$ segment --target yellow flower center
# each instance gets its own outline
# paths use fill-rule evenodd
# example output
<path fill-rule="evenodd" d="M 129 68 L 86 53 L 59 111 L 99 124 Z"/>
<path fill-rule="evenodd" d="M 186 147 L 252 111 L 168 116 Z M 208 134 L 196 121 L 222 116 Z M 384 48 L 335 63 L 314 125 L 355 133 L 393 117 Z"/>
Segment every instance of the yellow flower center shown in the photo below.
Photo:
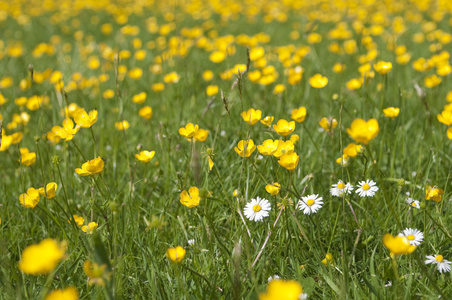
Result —
<path fill-rule="evenodd" d="M 443 263 L 443 256 L 441 255 L 437 255 L 435 258 L 436 261 L 441 263 L 442 261 Z"/>
<path fill-rule="evenodd" d="M 341 183 L 338 183 L 337 187 L 340 189 L 343 189 L 345 186 L 343 182 L 339 182 Z"/>
<path fill-rule="evenodd" d="M 257 204 L 253 206 L 253 211 L 255 212 L 259 212 L 262 208 L 259 204 Z"/>
<path fill-rule="evenodd" d="M 407 238 L 409 240 L 414 240 L 415 239 L 414 235 L 408 235 Z"/>
<path fill-rule="evenodd" d="M 316 202 L 312 199 L 308 199 L 310 200 L 307 200 L 306 204 L 309 206 L 311 206 Z"/>
<path fill-rule="evenodd" d="M 369 190 L 370 189 L 370 185 L 366 183 L 366 185 L 365 183 L 362 187 L 363 190 Z"/>

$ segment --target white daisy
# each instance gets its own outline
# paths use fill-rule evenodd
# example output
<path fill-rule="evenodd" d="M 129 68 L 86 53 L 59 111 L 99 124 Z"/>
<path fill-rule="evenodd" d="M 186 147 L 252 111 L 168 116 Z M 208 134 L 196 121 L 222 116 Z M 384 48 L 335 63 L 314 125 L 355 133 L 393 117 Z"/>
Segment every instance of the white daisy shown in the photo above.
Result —
<path fill-rule="evenodd" d="M 315 212 L 322 207 L 323 203 L 323 198 L 321 197 L 317 197 L 320 195 L 309 195 L 307 196 L 302 198 L 298 203 L 298 208 L 303 211 L 304 215 L 305 214 L 317 213 Z"/>
<path fill-rule="evenodd" d="M 338 180 L 340 181 L 336 184 L 333 184 L 331 190 L 330 188 L 330 192 L 332 196 L 341 197 L 345 194 L 351 194 L 354 188 L 353 187 L 350 183 L 344 184 L 345 183 L 341 180 Z"/>
<path fill-rule="evenodd" d="M 247 218 L 252 221 L 260 221 L 265 217 L 269 216 L 269 211 L 271 210 L 271 206 L 268 200 L 258 197 L 255 199 L 251 199 L 251 202 L 247 203 L 244 209 L 244 213 Z"/>
<path fill-rule="evenodd" d="M 418 246 L 423 241 L 424 237 L 423 233 L 420 231 L 416 229 L 406 228 L 406 229 L 402 231 L 399 235 L 407 238 L 410 245 Z"/>
<path fill-rule="evenodd" d="M 379 188 L 377 187 L 375 182 L 372 180 L 365 180 L 367 181 L 363 181 L 359 182 L 358 187 L 359 187 L 356 191 L 356 193 L 358 193 L 360 197 L 372 197 L 374 196 L 376 191 L 378 191 Z"/>
<path fill-rule="evenodd" d="M 406 200 L 406 202 L 410 205 L 409 209 L 413 208 L 420 209 L 420 202 L 417 200 L 411 199 L 413 198 L 408 197 Z"/>
<path fill-rule="evenodd" d="M 306 300 L 308 297 L 309 296 L 305 293 L 303 293 L 299 295 L 298 299 L 301 300 Z"/>
<path fill-rule="evenodd" d="M 274 276 L 270 276 L 268 279 L 268 282 L 272 282 L 271 281 L 276 279 L 280 279 L 281 278 L 277 275 L 272 275 Z"/>
<path fill-rule="evenodd" d="M 449 272 L 451 269 L 450 265 L 451 265 L 452 262 L 448 261 L 449 260 L 444 259 L 442 255 L 429 255 L 431 256 L 426 256 L 427 260 L 425 260 L 425 264 L 436 264 L 437 266 L 437 270 L 441 273 L 445 272 Z"/>
<path fill-rule="evenodd" d="M 190 239 L 189 241 L 188 239 L 188 244 L 191 246 L 193 246 L 195 242 L 195 239 Z"/>

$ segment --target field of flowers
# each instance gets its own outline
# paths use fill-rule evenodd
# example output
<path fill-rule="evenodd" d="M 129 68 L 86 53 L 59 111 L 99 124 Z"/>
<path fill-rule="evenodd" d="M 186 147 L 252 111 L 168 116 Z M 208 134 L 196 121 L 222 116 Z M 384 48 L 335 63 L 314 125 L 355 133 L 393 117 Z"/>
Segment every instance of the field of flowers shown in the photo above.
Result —
<path fill-rule="evenodd" d="M 452 48 L 452 2 L 448 0 L 311 0 L 188 0 L 166 1 L 139 0 L 0 0 L 0 177 L 0 299 L 407 299 L 452 299 L 452 208 L 451 204 L 452 146 L 452 86 L 450 56 Z"/>

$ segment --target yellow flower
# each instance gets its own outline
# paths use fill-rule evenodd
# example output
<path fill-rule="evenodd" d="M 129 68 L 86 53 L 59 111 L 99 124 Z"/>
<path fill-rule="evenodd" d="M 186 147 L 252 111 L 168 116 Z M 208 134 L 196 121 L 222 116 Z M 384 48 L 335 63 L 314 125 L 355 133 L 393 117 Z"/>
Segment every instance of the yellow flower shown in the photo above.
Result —
<path fill-rule="evenodd" d="M 298 282 L 294 281 L 287 281 L 279 279 L 275 279 L 270 281 L 268 285 L 266 293 L 259 294 L 259 300 L 297 300 L 301 299 L 300 296 L 303 292 L 303 288 Z"/>
<path fill-rule="evenodd" d="M 452 127 L 449 127 L 447 131 L 447 137 L 452 140 Z"/>
<path fill-rule="evenodd" d="M 135 157 L 141 162 L 146 164 L 150 162 L 154 156 L 155 155 L 155 151 L 142 151 L 138 154 L 135 154 Z"/>
<path fill-rule="evenodd" d="M 274 119 L 274 117 L 272 116 L 267 116 L 261 120 L 259 121 L 263 124 L 267 126 L 270 126 Z"/>
<path fill-rule="evenodd" d="M 103 277 L 105 276 L 109 277 L 109 276 L 105 271 L 107 267 L 105 264 L 100 265 L 96 263 L 91 263 L 90 261 L 86 260 L 84 263 L 83 268 L 84 272 L 88 277 L 88 284 L 91 285 L 96 284 L 94 285 L 103 286 L 105 285 L 105 281 Z"/>
<path fill-rule="evenodd" d="M 349 159 L 348 155 L 345 154 L 340 157 L 336 159 L 336 162 L 342 166 L 343 167 L 344 167 L 348 164 L 349 160 Z"/>
<path fill-rule="evenodd" d="M 139 104 L 141 104 L 146 100 L 147 94 L 146 92 L 140 92 L 142 93 L 137 94 L 132 97 L 132 102 Z"/>
<path fill-rule="evenodd" d="M 176 72 L 170 72 L 163 77 L 163 81 L 166 83 L 177 83 L 179 81 L 180 77 Z"/>
<path fill-rule="evenodd" d="M 75 125 L 74 126 L 74 122 L 69 117 L 62 122 L 63 127 L 57 126 L 52 127 L 52 132 L 57 136 L 68 141 L 72 140 L 74 136 L 78 131 L 80 127 L 81 126 Z"/>
<path fill-rule="evenodd" d="M 290 142 L 291 140 L 293 144 L 297 143 L 298 142 L 300 138 L 299 135 L 295 134 L 294 134 L 290 136 Z"/>
<path fill-rule="evenodd" d="M 57 184 L 55 182 L 51 182 L 47 184 L 45 190 L 44 187 L 39 188 L 39 192 L 41 196 L 48 198 L 46 199 L 51 199 L 55 197 L 57 188 Z"/>
<path fill-rule="evenodd" d="M 295 120 L 296 122 L 300 122 L 300 123 L 304 121 L 306 116 L 306 108 L 304 107 L 300 107 L 297 109 L 293 109 L 291 115 L 291 119 Z"/>
<path fill-rule="evenodd" d="M 72 218 L 73 218 L 74 222 L 76 223 L 78 227 L 81 227 L 84 223 L 84 218 L 75 214 L 74 214 Z M 69 221 L 68 219 L 68 223 L 71 223 L 70 219 Z"/>
<path fill-rule="evenodd" d="M 377 119 L 371 119 L 367 122 L 364 120 L 359 118 L 354 120 L 351 125 L 351 128 L 346 129 L 350 137 L 354 139 L 358 143 L 367 144 L 378 135 L 379 131 L 379 127 Z"/>
<path fill-rule="evenodd" d="M 55 240 L 49 238 L 42 241 L 38 244 L 31 245 L 24 249 L 21 256 L 21 260 L 19 263 L 19 268 L 23 273 L 34 275 L 47 274 L 54 270 L 60 261 L 64 258 L 66 249 L 66 242 L 59 243 Z"/>
<path fill-rule="evenodd" d="M 388 233 L 384 235 L 383 239 L 383 243 L 386 248 L 391 251 L 391 255 L 395 255 L 408 254 L 412 253 L 416 248 L 416 246 L 410 244 L 408 238 L 403 236 L 397 236 L 395 237 Z"/>
<path fill-rule="evenodd" d="M 81 228 L 82 231 L 88 234 L 92 234 L 94 230 L 98 228 L 98 223 L 94 222 L 91 222 L 87 225 L 83 225 Z"/>
<path fill-rule="evenodd" d="M 279 183 L 275 182 L 274 183 L 266 185 L 265 188 L 267 192 L 274 196 L 278 194 L 281 188 L 281 185 Z"/>
<path fill-rule="evenodd" d="M 143 73 L 143 72 L 141 68 L 136 67 L 128 71 L 128 76 L 133 79 L 136 80 L 140 79 L 142 77 Z"/>
<path fill-rule="evenodd" d="M 325 257 L 326 258 L 322 260 L 322 264 L 325 264 L 323 265 L 328 266 L 329 263 L 331 265 L 333 262 L 333 257 L 331 253 L 327 253 Z"/>
<path fill-rule="evenodd" d="M 254 144 L 253 140 L 247 140 L 249 141 L 242 140 L 238 142 L 238 146 L 234 148 L 235 152 L 241 156 L 242 157 L 250 157 L 251 154 L 255 151 L 256 147 Z"/>
<path fill-rule="evenodd" d="M 273 129 L 279 134 L 285 136 L 289 135 L 290 134 L 294 131 L 295 127 L 295 122 L 293 121 L 289 122 L 283 119 L 279 119 L 276 125 L 273 125 Z"/>
<path fill-rule="evenodd" d="M 40 198 L 39 191 L 36 189 L 32 187 L 28 189 L 26 193 L 24 193 L 19 196 L 19 200 L 21 205 L 26 208 L 34 208 L 39 202 Z"/>
<path fill-rule="evenodd" d="M 163 91 L 165 87 L 163 83 L 153 83 L 151 87 L 154 92 L 159 92 Z"/>
<path fill-rule="evenodd" d="M 337 120 L 331 117 L 327 118 L 324 117 L 320 120 L 319 125 L 326 131 L 331 131 L 336 127 L 338 123 Z"/>
<path fill-rule="evenodd" d="M 286 88 L 285 87 L 283 84 L 278 84 L 274 87 L 273 94 L 277 95 L 275 94 L 280 94 L 284 92 Z"/>
<path fill-rule="evenodd" d="M 263 155 L 273 155 L 277 149 L 278 147 L 279 140 L 275 140 L 267 139 L 262 144 L 257 146 L 258 151 Z"/>
<path fill-rule="evenodd" d="M 290 171 L 294 171 L 298 164 L 299 160 L 299 156 L 294 152 L 293 152 L 289 154 L 284 154 L 279 158 L 278 163 L 283 167 Z"/>
<path fill-rule="evenodd" d="M 219 89 L 217 85 L 209 85 L 208 87 L 207 85 L 206 92 L 207 96 L 212 96 L 217 94 L 219 90 Z"/>
<path fill-rule="evenodd" d="M 85 176 L 98 174 L 101 173 L 104 167 L 104 161 L 100 156 L 92 160 L 90 160 L 84 163 L 81 168 L 76 168 L 75 172 L 81 176 Z"/>
<path fill-rule="evenodd" d="M 36 153 L 32 152 L 29 151 L 28 148 L 20 148 L 21 159 L 20 157 L 19 162 L 26 166 L 30 166 L 35 163 L 36 159 Z"/>
<path fill-rule="evenodd" d="M 436 187 L 437 186 L 427 186 L 426 190 L 426 194 L 425 196 L 426 200 L 432 200 L 436 202 L 440 202 L 442 199 L 442 195 L 444 194 L 444 190 Z"/>
<path fill-rule="evenodd" d="M 451 103 L 452 103 L 452 91 L 449 91 L 446 97 L 446 100 Z"/>
<path fill-rule="evenodd" d="M 434 74 L 433 75 L 425 77 L 424 82 L 424 83 L 427 88 L 431 88 L 436 86 L 440 84 L 442 81 L 442 79 Z"/>
<path fill-rule="evenodd" d="M 445 110 L 440 113 L 442 114 L 438 114 L 437 117 L 438 121 L 448 126 L 452 125 L 452 111 L 448 110 Z"/>
<path fill-rule="evenodd" d="M 209 57 L 210 60 L 215 63 L 219 63 L 223 61 L 226 57 L 226 53 L 222 51 L 214 51 L 216 52 L 212 52 Z"/>
<path fill-rule="evenodd" d="M 182 136 L 189 139 L 193 138 L 199 129 L 199 126 L 192 123 L 187 123 L 189 124 L 186 124 L 185 128 L 180 128 L 178 132 Z"/>
<path fill-rule="evenodd" d="M 69 288 L 62 289 L 58 289 L 51 292 L 45 297 L 45 300 L 77 300 L 79 299 L 77 290 L 73 287 L 67 287 Z"/>
<path fill-rule="evenodd" d="M 123 130 L 127 130 L 130 126 L 129 122 L 127 120 L 123 120 L 123 121 L 116 122 L 115 125 L 116 129 L 121 131 Z"/>
<path fill-rule="evenodd" d="M 363 152 L 364 149 L 363 146 L 357 144 L 351 143 L 345 147 L 343 153 L 349 157 L 354 157 Z"/>
<path fill-rule="evenodd" d="M 383 112 L 385 116 L 386 117 L 393 118 L 397 117 L 400 111 L 400 109 L 399 108 L 389 107 L 384 109 L 383 108 Z"/>
<path fill-rule="evenodd" d="M 166 253 L 167 258 L 169 258 L 172 262 L 176 263 L 180 263 L 184 257 L 186 252 L 187 251 L 180 246 L 175 247 L 177 248 L 169 248 Z"/>
<path fill-rule="evenodd" d="M 289 154 L 293 152 L 294 150 L 294 144 L 292 140 L 289 140 L 285 141 L 279 140 L 277 145 L 277 149 L 273 154 L 276 158 L 280 158 L 281 156 L 285 154 Z"/>
<path fill-rule="evenodd" d="M 391 62 L 379 61 L 379 62 L 373 65 L 374 70 L 380 74 L 383 75 L 389 73 L 392 69 L 392 64 Z"/>
<path fill-rule="evenodd" d="M 350 80 L 346 83 L 347 90 L 355 90 L 361 88 L 363 83 L 363 79 L 361 78 L 354 78 Z"/>
<path fill-rule="evenodd" d="M 139 113 L 139 115 L 145 119 L 150 119 L 152 117 L 153 113 L 153 111 L 151 107 L 149 106 L 144 106 L 144 107 L 140 109 L 138 113 Z"/>
<path fill-rule="evenodd" d="M 344 64 L 338 63 L 336 63 L 334 64 L 332 69 L 334 73 L 341 73 L 346 69 L 346 65 Z"/>
<path fill-rule="evenodd" d="M 214 75 L 214 74 L 211 70 L 207 70 L 203 72 L 202 76 L 205 81 L 209 81 L 213 79 Z"/>
<path fill-rule="evenodd" d="M 257 123 L 261 118 L 262 113 L 261 110 L 256 110 L 252 108 L 247 111 L 243 111 L 241 114 L 241 116 L 245 122 L 246 122 L 251 125 L 253 125 Z"/>
<path fill-rule="evenodd" d="M 316 74 L 310 78 L 309 81 L 309 82 L 312 87 L 320 89 L 321 88 L 325 87 L 328 83 L 328 78 L 323 76 L 320 74 Z"/>
<path fill-rule="evenodd" d="M 195 207 L 199 205 L 200 201 L 199 193 L 199 189 L 196 187 L 190 187 L 190 188 L 188 192 L 185 190 L 181 192 L 180 197 L 180 203 L 189 208 Z"/>
<path fill-rule="evenodd" d="M 83 109 L 78 109 L 74 114 L 74 120 L 77 125 L 82 128 L 89 128 L 93 126 L 97 121 L 98 120 L 97 118 L 98 114 L 97 110 L 93 110 L 89 112 L 89 114 Z"/>
<path fill-rule="evenodd" d="M 193 137 L 196 141 L 203 142 L 207 139 L 209 132 L 208 130 L 203 129 L 199 128 Z"/>
<path fill-rule="evenodd" d="M 107 99 L 111 99 L 115 96 L 115 92 L 113 90 L 109 89 L 105 90 L 102 94 L 103 98 Z"/>

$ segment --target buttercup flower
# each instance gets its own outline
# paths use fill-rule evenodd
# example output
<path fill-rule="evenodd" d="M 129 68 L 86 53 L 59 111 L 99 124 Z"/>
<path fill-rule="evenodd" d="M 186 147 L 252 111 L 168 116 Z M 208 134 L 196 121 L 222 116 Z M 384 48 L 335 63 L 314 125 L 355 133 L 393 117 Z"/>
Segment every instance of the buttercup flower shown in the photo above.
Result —
<path fill-rule="evenodd" d="M 104 167 L 104 163 L 103 159 L 99 156 L 99 157 L 84 163 L 81 168 L 76 168 L 75 171 L 78 175 L 83 176 L 93 175 L 101 173 Z"/>
<path fill-rule="evenodd" d="M 151 107 L 149 106 L 143 106 L 138 112 L 139 115 L 145 119 L 147 119 L 147 120 L 151 118 L 153 114 L 153 111 Z"/>
<path fill-rule="evenodd" d="M 44 187 L 39 188 L 39 192 L 41 196 L 48 198 L 46 199 L 51 199 L 55 197 L 57 188 L 57 184 L 55 182 L 51 182 L 47 184 L 45 190 Z"/>
<path fill-rule="evenodd" d="M 363 146 L 356 144 L 352 143 L 348 145 L 344 149 L 343 153 L 349 157 L 354 157 L 363 152 L 364 150 Z"/>
<path fill-rule="evenodd" d="M 169 248 L 166 253 L 167 258 L 168 258 L 174 263 L 180 263 L 184 257 L 186 252 L 187 251 L 180 246 L 175 247 L 177 248 Z"/>
<path fill-rule="evenodd" d="M 79 299 L 77 291 L 74 287 L 67 287 L 69 288 L 62 289 L 58 289 L 51 292 L 45 297 L 45 300 L 77 300 Z"/>
<path fill-rule="evenodd" d="M 20 151 L 21 157 L 19 161 L 24 165 L 26 166 L 30 166 L 35 163 L 36 159 L 36 153 L 32 152 L 29 151 L 28 148 L 20 148 Z"/>
<path fill-rule="evenodd" d="M 329 132 L 333 130 L 337 125 L 338 123 L 336 119 L 329 117 L 331 118 L 327 118 L 323 117 L 319 123 L 319 124 L 325 131 Z"/>
<path fill-rule="evenodd" d="M 436 264 L 437 266 L 437 270 L 441 273 L 445 272 L 449 272 L 451 269 L 450 264 L 451 266 L 452 262 L 448 261 L 449 260 L 444 259 L 442 255 L 429 255 L 431 256 L 426 256 L 427 260 L 425 260 L 425 264 Z"/>
<path fill-rule="evenodd" d="M 315 88 L 321 88 L 325 87 L 328 83 L 328 78 L 320 74 L 316 74 L 310 78 L 309 81 L 310 85 Z"/>
<path fill-rule="evenodd" d="M 279 119 L 281 120 L 278 120 L 277 124 L 273 125 L 273 129 L 279 134 L 285 136 L 286 136 L 290 134 L 294 131 L 295 127 L 295 122 L 293 121 L 289 122 L 283 119 Z"/>
<path fill-rule="evenodd" d="M 106 272 L 107 265 L 104 264 L 100 265 L 96 263 L 93 263 L 88 260 L 87 259 L 84 263 L 83 268 L 84 272 L 88 277 L 88 283 L 89 285 L 93 285 L 104 286 L 105 282 L 104 277 L 109 277 L 107 273 Z"/>
<path fill-rule="evenodd" d="M 79 131 L 80 126 L 76 125 L 74 127 L 74 122 L 69 118 L 68 118 L 63 121 L 63 127 L 57 126 L 52 127 L 52 132 L 57 136 L 68 141 L 72 140 L 74 135 Z"/>
<path fill-rule="evenodd" d="M 207 96 L 212 96 L 217 94 L 219 90 L 219 89 L 217 85 L 209 85 L 208 87 L 207 85 L 206 92 Z"/>
<path fill-rule="evenodd" d="M 295 121 L 300 123 L 304 121 L 306 116 L 306 108 L 304 107 L 300 107 L 297 109 L 293 109 L 291 113 L 291 119 L 295 120 Z"/>
<path fill-rule="evenodd" d="M 181 192 L 180 197 L 180 203 L 189 208 L 191 208 L 199 205 L 200 201 L 199 193 L 199 189 L 196 187 L 190 187 L 189 191 L 188 192 L 185 190 Z"/>
<path fill-rule="evenodd" d="M 202 129 L 200 127 L 193 137 L 196 141 L 203 142 L 207 139 L 209 132 L 208 130 Z"/>
<path fill-rule="evenodd" d="M 178 130 L 179 134 L 184 137 L 190 139 L 196 134 L 199 128 L 199 126 L 192 123 L 188 123 L 183 129 L 183 127 Z"/>
<path fill-rule="evenodd" d="M 94 222 L 91 222 L 87 225 L 83 225 L 81 228 L 82 231 L 88 234 L 92 234 L 94 231 L 94 230 L 98 228 L 98 223 Z"/>
<path fill-rule="evenodd" d="M 241 114 L 241 116 L 245 122 L 246 122 L 251 125 L 255 125 L 261 118 L 262 113 L 261 110 L 256 110 L 252 108 L 247 111 L 243 111 Z"/>
<path fill-rule="evenodd" d="M 288 281 L 277 279 L 273 279 L 275 280 L 270 281 L 267 287 L 266 293 L 259 294 L 259 300 L 303 300 L 307 298 L 307 295 L 303 293 L 303 289 L 301 285 L 296 281 Z"/>
<path fill-rule="evenodd" d="M 22 206 L 26 208 L 34 208 L 39 202 L 40 198 L 39 191 L 36 189 L 32 187 L 28 189 L 26 193 L 24 193 L 19 196 L 19 200 Z"/>
<path fill-rule="evenodd" d="M 444 190 L 441 189 L 436 187 L 437 186 L 427 186 L 426 191 L 425 199 L 428 200 L 432 200 L 436 202 L 440 202 L 442 199 L 442 195 L 444 194 Z"/>
<path fill-rule="evenodd" d="M 439 113 L 437 116 L 438 121 L 448 126 L 452 125 L 452 111 L 450 110 L 443 110 L 440 115 Z"/>
<path fill-rule="evenodd" d="M 303 211 L 304 214 L 308 214 L 315 213 L 322 207 L 323 203 L 323 198 L 313 194 L 314 195 L 309 195 L 305 197 L 301 197 L 303 198 L 298 202 L 298 208 Z"/>
<path fill-rule="evenodd" d="M 342 155 L 342 156 L 336 159 L 336 163 L 340 164 L 343 167 L 347 166 L 349 161 L 349 156 L 345 154 Z"/>
<path fill-rule="evenodd" d="M 292 140 L 282 141 L 284 140 L 278 140 L 277 147 L 276 151 L 272 154 L 277 158 L 280 158 L 282 155 L 287 154 L 294 152 L 294 142 L 293 144 Z"/>
<path fill-rule="evenodd" d="M 77 225 L 79 227 L 83 226 L 85 220 L 84 219 L 84 218 L 75 214 L 72 217 L 74 221 Z M 72 221 L 68 220 L 69 223 L 72 223 L 70 222 Z"/>
<path fill-rule="evenodd" d="M 327 253 L 325 256 L 325 258 L 320 262 L 326 266 L 330 265 L 334 262 L 333 257 L 331 253 Z"/>
<path fill-rule="evenodd" d="M 392 118 L 398 117 L 400 110 L 399 108 L 389 107 L 384 109 L 383 108 L 383 112 L 385 116 L 385 117 Z"/>
<path fill-rule="evenodd" d="M 263 155 L 273 155 L 276 151 L 278 147 L 278 145 L 280 141 L 278 140 L 274 140 L 268 139 L 263 142 L 262 145 L 258 145 L 257 148 L 259 152 Z"/>
<path fill-rule="evenodd" d="M 395 255 L 408 254 L 412 253 L 416 248 L 416 246 L 410 244 L 408 239 L 406 237 L 400 236 L 394 237 L 390 234 L 388 233 L 384 235 L 383 239 L 383 243 L 386 248 L 391 251 L 391 255 Z"/>
<path fill-rule="evenodd" d="M 274 119 L 274 117 L 272 116 L 266 116 L 264 119 L 260 120 L 261 123 L 267 126 L 270 126 Z"/>
<path fill-rule="evenodd" d="M 38 244 L 31 245 L 24 249 L 22 253 L 20 262 L 19 263 L 19 268 L 23 273 L 34 275 L 47 274 L 51 272 L 65 256 L 66 246 L 66 242 L 59 243 L 55 240 L 50 238 L 42 241 Z"/>
<path fill-rule="evenodd" d="M 365 180 L 367 181 L 363 181 L 359 182 L 356 192 L 361 197 L 373 197 L 378 190 L 379 188 L 377 187 L 375 182 L 371 180 Z"/>
<path fill-rule="evenodd" d="M 74 120 L 79 127 L 84 128 L 89 128 L 91 127 L 97 122 L 98 118 L 97 119 L 98 114 L 97 110 L 93 110 L 89 112 L 89 114 L 83 109 L 81 109 L 76 112 L 74 116 Z"/>
<path fill-rule="evenodd" d="M 382 75 L 385 74 L 389 73 L 392 69 L 392 64 L 391 62 L 379 61 L 379 62 L 373 65 L 373 67 L 377 73 L 382 74 Z"/>
<path fill-rule="evenodd" d="M 140 92 L 142 93 L 137 94 L 132 97 L 132 102 L 139 104 L 141 104 L 146 100 L 147 94 L 146 92 Z"/>
<path fill-rule="evenodd" d="M 155 151 L 148 151 L 144 150 L 146 151 L 142 151 L 138 154 L 135 154 L 135 157 L 141 162 L 146 164 L 150 162 L 154 156 L 155 155 Z"/>
<path fill-rule="evenodd" d="M 258 197 L 255 199 L 251 199 L 251 201 L 247 203 L 244 209 L 244 213 L 246 217 L 247 218 L 251 221 L 260 221 L 265 217 L 269 216 L 269 211 L 271 210 L 271 206 L 268 200 Z"/>
<path fill-rule="evenodd" d="M 410 245 L 419 246 L 422 241 L 423 241 L 424 237 L 423 233 L 420 231 L 416 229 L 407 228 L 401 232 L 398 236 L 406 237 L 407 238 Z"/>
<path fill-rule="evenodd" d="M 338 197 L 342 197 L 346 194 L 351 194 L 354 188 L 353 187 L 350 183 L 344 184 L 345 183 L 341 180 L 338 180 L 340 181 L 336 184 L 333 184 L 331 189 L 330 190 L 331 195 L 334 196 Z"/>
<path fill-rule="evenodd" d="M 249 141 L 242 140 L 238 142 L 238 146 L 234 148 L 235 152 L 241 156 L 242 157 L 250 157 L 251 154 L 255 151 L 256 147 L 254 144 L 253 140 L 247 140 Z"/>
<path fill-rule="evenodd" d="M 281 188 L 281 185 L 279 183 L 275 182 L 274 183 L 266 185 L 265 188 L 267 192 L 274 196 L 278 194 Z"/>
<path fill-rule="evenodd" d="M 299 160 L 299 156 L 294 152 L 289 154 L 284 154 L 279 158 L 278 163 L 283 167 L 290 171 L 294 171 L 298 164 Z"/>
<path fill-rule="evenodd" d="M 358 143 L 367 144 L 378 135 L 379 131 L 379 127 L 377 119 L 371 119 L 367 122 L 362 119 L 355 119 L 352 123 L 350 128 L 347 129 L 347 132 L 351 138 L 352 138 Z"/>
<path fill-rule="evenodd" d="M 130 127 L 130 125 L 128 121 L 124 120 L 122 121 L 116 122 L 115 125 L 116 129 L 121 131 L 126 130 Z"/>

